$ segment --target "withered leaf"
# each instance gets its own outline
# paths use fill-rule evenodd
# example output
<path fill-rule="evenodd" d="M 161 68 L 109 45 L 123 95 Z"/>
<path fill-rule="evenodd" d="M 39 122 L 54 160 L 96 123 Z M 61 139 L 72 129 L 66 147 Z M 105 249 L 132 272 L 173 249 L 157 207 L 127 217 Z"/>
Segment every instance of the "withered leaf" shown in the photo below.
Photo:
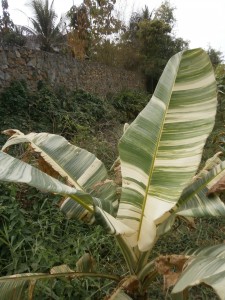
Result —
<path fill-rule="evenodd" d="M 45 173 L 55 178 L 59 178 L 60 174 L 52 168 L 52 166 L 48 163 L 40 156 L 39 156 L 37 160 L 39 169 Z"/>
<path fill-rule="evenodd" d="M 15 134 L 22 134 L 22 132 L 16 129 L 8 129 L 1 132 L 6 135 L 11 136 Z"/>
<path fill-rule="evenodd" d="M 118 166 L 114 168 L 115 176 L 115 180 L 114 180 L 117 185 L 121 185 L 122 183 L 122 178 L 121 169 L 121 165 L 118 165 Z"/>
<path fill-rule="evenodd" d="M 164 290 L 165 290 L 175 285 L 179 277 L 188 258 L 187 256 L 181 255 L 167 255 L 165 256 L 159 256 L 155 261 L 156 271 L 157 269 L 158 273 L 163 275 L 164 281 Z"/>
<path fill-rule="evenodd" d="M 91 272 L 95 271 L 96 263 L 94 259 L 90 254 L 91 253 L 85 253 L 76 263 L 76 271 L 79 272 Z"/>
<path fill-rule="evenodd" d="M 209 196 L 215 193 L 220 193 L 224 191 L 225 189 L 225 176 L 223 176 L 220 180 L 209 189 L 207 193 L 207 196 Z"/>
<path fill-rule="evenodd" d="M 92 187 L 95 191 L 99 191 L 97 190 L 102 187 L 104 185 L 108 183 L 113 183 L 113 181 L 108 179 L 104 180 L 106 181 L 101 181 L 94 184 Z"/>

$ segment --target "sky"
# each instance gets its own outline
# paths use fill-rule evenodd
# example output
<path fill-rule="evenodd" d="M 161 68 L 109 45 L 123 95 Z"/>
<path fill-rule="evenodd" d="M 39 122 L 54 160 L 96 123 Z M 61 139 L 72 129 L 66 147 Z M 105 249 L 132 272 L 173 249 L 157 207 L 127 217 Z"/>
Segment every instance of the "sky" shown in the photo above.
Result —
<path fill-rule="evenodd" d="M 225 5 L 225 0 L 170 0 L 171 5 L 176 8 L 174 14 L 177 21 L 175 29 L 176 35 L 177 37 L 181 37 L 185 40 L 190 41 L 190 48 L 202 47 L 207 50 L 210 45 L 213 48 L 222 52 L 225 59 L 225 23 L 224 19 Z M 162 2 L 161 0 L 117 0 L 117 11 L 124 20 L 128 20 L 131 13 L 135 11 L 140 11 L 146 4 L 151 11 L 159 7 Z M 25 4 L 29 3 L 29 0 L 8 0 L 10 15 L 15 24 L 24 25 L 29 25 L 29 21 L 27 16 L 31 16 L 32 13 L 30 8 Z M 83 1 L 79 0 L 54 0 L 54 7 L 58 15 L 60 16 L 68 11 L 72 5 L 78 5 Z"/>

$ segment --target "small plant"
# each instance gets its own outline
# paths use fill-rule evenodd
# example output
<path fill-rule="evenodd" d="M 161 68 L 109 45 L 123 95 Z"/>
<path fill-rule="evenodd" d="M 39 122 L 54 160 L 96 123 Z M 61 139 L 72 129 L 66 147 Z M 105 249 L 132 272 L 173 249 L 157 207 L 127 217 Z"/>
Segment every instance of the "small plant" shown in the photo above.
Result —
<path fill-rule="evenodd" d="M 159 238 L 170 230 L 178 217 L 190 221 L 190 217 L 217 216 L 225 216 L 225 206 L 218 194 L 223 190 L 225 170 L 225 164 L 217 154 L 207 161 L 203 169 L 196 174 L 200 163 L 204 144 L 214 125 L 217 104 L 216 97 L 217 90 L 212 66 L 207 54 L 201 49 L 182 51 L 170 59 L 161 77 L 151 100 L 131 124 L 125 126 L 123 135 L 119 143 L 119 158 L 112 167 L 116 171 L 115 182 L 110 179 L 102 162 L 89 152 L 71 144 L 61 136 L 45 133 L 31 133 L 26 135 L 18 130 L 6 130 L 5 134 L 11 135 L 0 153 L 0 180 L 19 183 L 25 183 L 42 191 L 62 195 L 63 199 L 59 203 L 60 210 L 69 218 L 74 218 L 92 225 L 101 225 L 109 237 L 113 236 L 118 244 L 126 262 L 127 270 L 124 275 L 118 275 L 114 268 L 106 273 L 95 271 L 95 264 L 91 255 L 86 252 L 78 262 L 75 269 L 64 264 L 52 268 L 49 273 L 40 273 L 18 274 L 0 278 L 1 299 L 8 299 L 17 293 L 19 299 L 24 299 L 28 286 L 28 297 L 32 299 L 37 281 L 45 279 L 68 279 L 72 282 L 81 277 L 106 278 L 116 282 L 117 286 L 106 299 L 148 299 L 148 291 L 158 273 L 164 276 L 164 289 L 174 286 L 172 293 L 174 299 L 188 299 L 188 287 L 202 283 L 211 286 L 220 297 L 224 299 L 225 245 L 217 245 L 187 252 L 180 255 L 169 255 L 153 257 L 153 248 Z M 5 153 L 10 146 L 26 142 L 33 157 L 32 166 Z"/>

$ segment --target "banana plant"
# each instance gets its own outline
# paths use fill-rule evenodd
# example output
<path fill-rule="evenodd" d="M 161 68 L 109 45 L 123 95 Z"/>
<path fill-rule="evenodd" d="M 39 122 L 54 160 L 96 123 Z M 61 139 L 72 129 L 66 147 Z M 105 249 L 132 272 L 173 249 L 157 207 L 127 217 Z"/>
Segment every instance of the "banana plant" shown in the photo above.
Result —
<path fill-rule="evenodd" d="M 167 286 L 175 286 L 173 290 L 175 299 L 186 299 L 188 287 L 203 282 L 212 286 L 220 297 L 225 292 L 224 277 L 225 264 L 223 251 L 224 247 L 220 245 L 208 249 L 176 256 L 161 257 L 150 259 L 151 251 L 158 239 L 171 228 L 176 218 L 182 217 L 225 216 L 225 205 L 218 196 L 225 174 L 225 164 L 217 154 L 207 162 L 204 168 L 198 172 L 204 145 L 214 126 L 217 104 L 217 90 L 213 69 L 208 56 L 202 49 L 182 51 L 171 58 L 167 64 L 150 101 L 133 122 L 128 126 L 119 142 L 119 157 L 117 161 L 117 170 L 121 169 L 122 185 L 120 194 L 115 184 L 109 177 L 103 163 L 88 151 L 71 144 L 62 137 L 54 134 L 42 133 L 25 134 L 15 129 L 7 130 L 3 133 L 11 135 L 0 153 L 0 180 L 27 184 L 43 191 L 62 195 L 63 199 L 60 203 L 60 210 L 69 218 L 75 218 L 92 225 L 101 225 L 107 234 L 115 238 L 125 259 L 130 274 L 123 277 L 110 274 L 99 274 L 90 269 L 83 275 L 106 277 L 119 283 L 109 299 L 148 299 L 148 289 L 158 272 L 166 278 Z M 28 295 L 31 300 L 36 281 L 45 278 L 75 278 L 82 276 L 79 268 L 78 273 L 64 266 L 59 268 L 54 274 L 19 274 L 0 278 L 0 294 L 6 296 L 0 299 L 7 299 L 7 291 L 22 291 L 16 299 L 24 299 L 24 289 L 28 286 Z M 25 143 L 28 151 L 35 153 L 36 161 L 29 164 L 6 153 L 12 145 Z M 210 261 L 207 271 L 199 270 L 198 264 L 203 255 L 205 264 Z M 223 265 L 217 273 L 216 269 L 219 263 Z M 180 272 L 173 272 L 174 268 Z"/>

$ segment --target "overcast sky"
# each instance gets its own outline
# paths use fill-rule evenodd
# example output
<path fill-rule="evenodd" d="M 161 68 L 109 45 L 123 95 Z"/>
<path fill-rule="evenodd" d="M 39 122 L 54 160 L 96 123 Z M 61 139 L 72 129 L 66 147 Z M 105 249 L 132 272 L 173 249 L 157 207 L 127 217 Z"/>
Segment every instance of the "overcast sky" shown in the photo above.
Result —
<path fill-rule="evenodd" d="M 207 49 L 209 45 L 217 50 L 219 50 L 225 54 L 225 23 L 224 19 L 225 9 L 225 0 L 171 0 L 170 2 L 172 6 L 176 7 L 174 14 L 177 21 L 176 32 L 176 36 L 190 41 L 190 48 L 200 47 Z M 118 4 L 117 3 L 118 10 L 123 18 L 127 19 L 131 12 L 140 10 L 146 5 L 148 6 L 150 11 L 159 7 L 162 2 L 161 0 L 117 0 Z M 26 4 L 30 0 L 8 0 L 10 15 L 15 24 L 26 25 L 28 24 L 28 20 L 27 16 L 31 16 L 31 10 Z M 80 0 L 54 0 L 54 6 L 56 11 L 59 16 L 66 13 L 73 4 L 78 5 L 83 1 Z"/>

